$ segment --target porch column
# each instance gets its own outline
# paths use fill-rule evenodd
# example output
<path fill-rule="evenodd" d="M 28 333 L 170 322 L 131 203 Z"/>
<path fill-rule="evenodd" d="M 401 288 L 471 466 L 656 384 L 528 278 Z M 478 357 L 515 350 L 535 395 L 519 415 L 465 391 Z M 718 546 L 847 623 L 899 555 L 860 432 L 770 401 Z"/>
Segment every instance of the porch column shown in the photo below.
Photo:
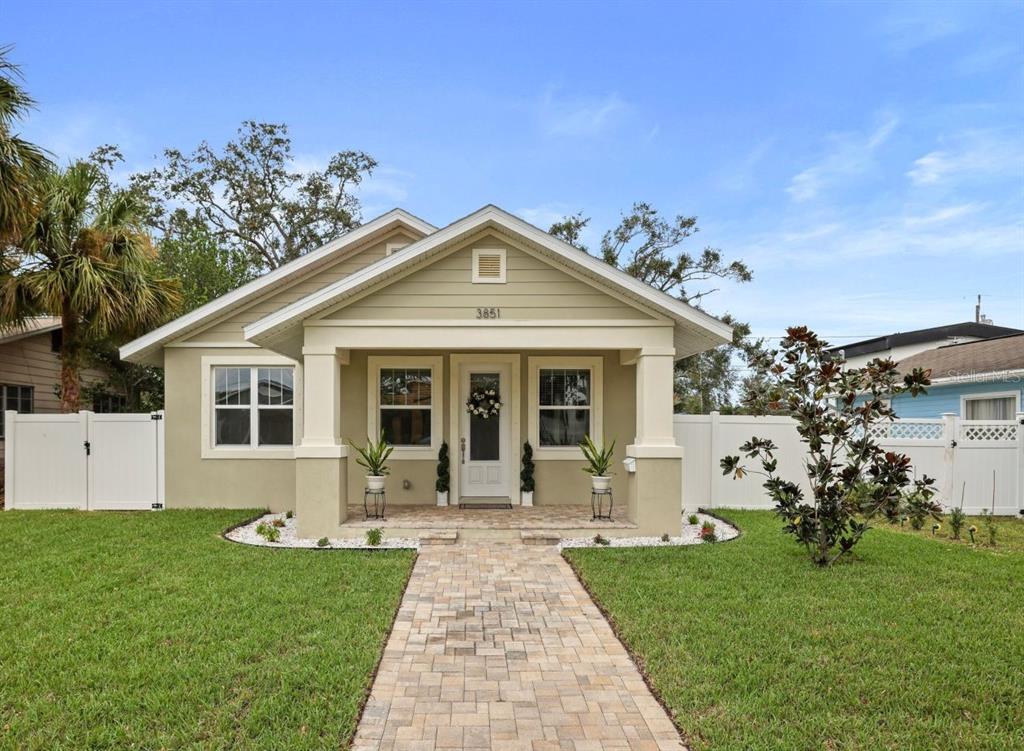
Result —
<path fill-rule="evenodd" d="M 637 523 L 639 535 L 680 534 L 682 523 L 682 448 L 676 444 L 673 427 L 675 351 L 671 348 L 645 348 L 639 351 L 636 360 L 636 435 L 633 444 L 626 447 L 627 456 L 635 459 L 636 471 L 628 476 L 628 501 L 630 516 Z"/>
<path fill-rule="evenodd" d="M 296 505 L 296 519 L 299 536 L 311 538 L 337 535 L 337 526 L 347 518 L 347 449 L 340 436 L 340 404 L 341 388 L 340 367 L 347 358 L 347 351 L 340 351 L 333 347 L 307 347 L 303 347 L 303 426 L 301 442 L 295 449 Z"/>

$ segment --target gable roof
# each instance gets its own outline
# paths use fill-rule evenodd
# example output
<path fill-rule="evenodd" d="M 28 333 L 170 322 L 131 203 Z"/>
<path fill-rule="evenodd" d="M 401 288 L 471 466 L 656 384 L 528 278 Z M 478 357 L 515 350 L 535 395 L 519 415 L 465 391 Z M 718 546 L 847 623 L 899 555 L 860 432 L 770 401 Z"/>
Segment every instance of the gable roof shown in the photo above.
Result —
<path fill-rule="evenodd" d="M 302 321 L 342 302 L 453 247 L 474 234 L 487 229 L 508 233 L 528 243 L 529 247 L 597 284 L 612 289 L 636 305 L 666 317 L 676 324 L 677 357 L 683 357 L 731 341 L 732 328 L 717 319 L 675 298 L 648 285 L 511 214 L 493 205 L 486 206 L 403 249 L 402 253 L 386 257 L 343 279 L 331 284 L 244 327 L 245 339 L 258 345 L 267 345 L 286 337 L 289 329 L 301 325 Z"/>
<path fill-rule="evenodd" d="M 920 368 L 932 371 L 932 381 L 937 382 L 962 379 L 967 376 L 976 377 L 988 374 L 1005 374 L 1008 378 L 1013 371 L 1024 371 L 1024 332 L 1017 334 L 964 343 L 948 345 L 918 353 L 901 361 L 898 368 L 904 372 L 914 368 Z"/>
<path fill-rule="evenodd" d="M 958 323 L 904 332 L 900 332 L 833 347 L 827 351 L 837 353 L 842 350 L 846 358 L 885 351 L 900 346 L 942 341 L 958 337 L 970 337 L 984 339 L 1020 333 L 1024 333 L 1018 329 L 975 322 Z"/>
<path fill-rule="evenodd" d="M 19 324 L 11 325 L 0 328 L 0 344 L 7 343 L 31 336 L 56 330 L 62 327 L 62 317 L 41 316 L 26 319 Z"/>
<path fill-rule="evenodd" d="M 120 347 L 120 357 L 125 360 L 144 361 L 158 353 L 163 346 L 202 327 L 213 319 L 225 315 L 250 303 L 276 285 L 283 285 L 336 261 L 343 252 L 378 235 L 400 228 L 408 229 L 422 235 L 428 235 L 437 230 L 434 226 L 397 207 L 347 232 L 319 248 L 272 271 Z"/>

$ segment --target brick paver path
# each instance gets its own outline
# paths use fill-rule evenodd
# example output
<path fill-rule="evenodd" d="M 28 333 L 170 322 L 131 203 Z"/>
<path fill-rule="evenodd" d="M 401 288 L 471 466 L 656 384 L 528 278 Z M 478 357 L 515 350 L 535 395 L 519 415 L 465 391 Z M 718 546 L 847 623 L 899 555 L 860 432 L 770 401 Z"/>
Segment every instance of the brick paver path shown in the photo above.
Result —
<path fill-rule="evenodd" d="M 483 542 L 471 544 L 423 547 L 417 561 L 353 744 L 356 751 L 372 749 L 418 750 L 439 749 L 510 749 L 536 751 L 596 751 L 601 749 L 684 750 L 678 733 L 599 611 L 555 548 Z"/>

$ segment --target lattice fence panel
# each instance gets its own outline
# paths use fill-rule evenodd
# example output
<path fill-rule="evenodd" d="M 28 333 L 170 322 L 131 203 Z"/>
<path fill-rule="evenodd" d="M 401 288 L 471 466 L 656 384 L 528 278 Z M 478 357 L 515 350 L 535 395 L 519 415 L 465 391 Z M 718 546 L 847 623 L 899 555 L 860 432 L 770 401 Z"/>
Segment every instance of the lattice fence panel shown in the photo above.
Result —
<path fill-rule="evenodd" d="M 989 423 L 965 422 L 961 422 L 960 440 L 966 442 L 1014 442 L 1017 437 L 1017 425 L 1015 421 L 1004 421 Z"/>
<path fill-rule="evenodd" d="M 881 423 L 870 426 L 869 435 L 876 440 L 918 440 L 922 441 L 939 440 L 943 438 L 943 425 L 941 421 L 936 422 L 912 421 L 901 420 L 894 422 Z"/>

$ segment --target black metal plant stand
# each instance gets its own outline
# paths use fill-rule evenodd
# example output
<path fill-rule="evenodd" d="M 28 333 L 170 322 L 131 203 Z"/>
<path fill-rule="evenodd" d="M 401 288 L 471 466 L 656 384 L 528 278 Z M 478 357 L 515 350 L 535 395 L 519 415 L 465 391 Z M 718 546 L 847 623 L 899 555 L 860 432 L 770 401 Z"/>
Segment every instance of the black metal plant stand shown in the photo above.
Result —
<path fill-rule="evenodd" d="M 374 489 L 366 488 L 364 491 L 364 511 L 365 519 L 385 519 L 386 499 L 386 494 L 384 489 Z M 372 513 L 370 507 L 372 501 Z"/>
<path fill-rule="evenodd" d="M 591 501 L 592 509 L 592 520 L 612 520 L 613 497 L 611 488 L 598 490 L 592 489 Z M 607 510 L 605 514 L 603 508 L 605 499 L 607 499 Z"/>

